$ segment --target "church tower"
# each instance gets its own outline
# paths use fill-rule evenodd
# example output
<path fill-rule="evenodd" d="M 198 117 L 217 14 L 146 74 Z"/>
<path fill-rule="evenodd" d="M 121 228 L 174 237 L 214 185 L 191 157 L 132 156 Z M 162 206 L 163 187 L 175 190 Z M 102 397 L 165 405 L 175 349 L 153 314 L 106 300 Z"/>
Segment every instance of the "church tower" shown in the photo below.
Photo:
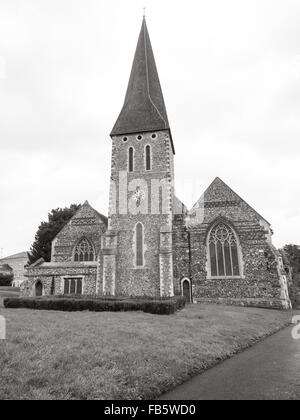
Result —
<path fill-rule="evenodd" d="M 112 149 L 109 218 L 108 229 L 103 247 L 103 293 L 111 295 L 147 296 L 174 296 L 172 244 L 172 232 L 174 189 L 174 169 L 173 164 L 174 148 L 165 105 L 145 18 L 142 24 L 123 107 L 111 133 Z"/>

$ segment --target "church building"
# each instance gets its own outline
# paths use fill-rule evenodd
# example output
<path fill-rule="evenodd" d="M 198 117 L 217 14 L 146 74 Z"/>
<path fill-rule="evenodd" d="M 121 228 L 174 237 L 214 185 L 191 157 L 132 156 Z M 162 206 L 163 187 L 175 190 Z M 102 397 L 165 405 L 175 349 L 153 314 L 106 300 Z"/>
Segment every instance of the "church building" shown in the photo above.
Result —
<path fill-rule="evenodd" d="M 145 18 L 143 20 L 124 103 L 111 133 L 112 147 L 109 208 L 108 218 L 99 213 L 86 201 L 53 241 L 51 262 L 40 260 L 28 268 L 22 290 L 23 296 L 61 295 L 170 297 L 179 294 L 184 295 L 188 302 L 209 302 L 286 309 L 291 308 L 286 276 L 281 257 L 272 244 L 270 223 L 265 219 L 219 178 L 215 179 L 189 212 L 176 196 L 174 189 L 174 162 L 175 148 Z"/>

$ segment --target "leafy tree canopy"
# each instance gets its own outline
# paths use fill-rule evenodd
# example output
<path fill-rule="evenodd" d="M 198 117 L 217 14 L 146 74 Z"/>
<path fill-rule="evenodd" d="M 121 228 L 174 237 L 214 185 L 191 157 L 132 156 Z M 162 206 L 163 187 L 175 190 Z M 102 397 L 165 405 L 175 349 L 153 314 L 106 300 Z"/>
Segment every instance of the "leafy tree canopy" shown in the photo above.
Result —
<path fill-rule="evenodd" d="M 70 207 L 53 209 L 48 215 L 48 221 L 41 223 L 35 236 L 35 240 L 31 247 L 31 250 L 29 256 L 29 261 L 31 265 L 39 259 L 42 258 L 47 262 L 50 262 L 51 258 L 51 244 L 54 238 L 73 216 L 77 212 L 81 205 L 73 204 Z"/>
<path fill-rule="evenodd" d="M 294 272 L 300 272 L 300 247 L 296 245 L 290 244 L 285 246 L 284 246 L 283 250 L 282 250 L 285 255 L 287 258 L 290 264 L 293 268 Z"/>
<path fill-rule="evenodd" d="M 10 274 L 6 273 L 0 272 L 0 287 L 11 286 L 13 279 L 13 275 L 11 272 Z"/>

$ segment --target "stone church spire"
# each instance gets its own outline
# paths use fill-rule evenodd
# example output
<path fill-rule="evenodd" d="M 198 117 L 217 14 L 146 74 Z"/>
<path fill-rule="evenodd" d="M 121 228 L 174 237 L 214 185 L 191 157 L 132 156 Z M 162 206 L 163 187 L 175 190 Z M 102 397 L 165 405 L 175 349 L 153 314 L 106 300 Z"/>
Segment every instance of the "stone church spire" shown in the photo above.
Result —
<path fill-rule="evenodd" d="M 152 131 L 166 130 L 170 131 L 170 127 L 158 74 L 145 17 L 144 16 L 135 54 L 123 108 L 119 116 L 111 133 L 111 136 Z"/>

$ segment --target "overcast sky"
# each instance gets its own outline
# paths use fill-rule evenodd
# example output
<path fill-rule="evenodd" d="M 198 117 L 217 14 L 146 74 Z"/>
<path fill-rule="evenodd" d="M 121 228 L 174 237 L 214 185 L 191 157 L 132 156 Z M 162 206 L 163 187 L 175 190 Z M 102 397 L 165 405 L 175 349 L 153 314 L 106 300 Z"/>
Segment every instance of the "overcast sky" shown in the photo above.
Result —
<path fill-rule="evenodd" d="M 289 243 L 300 243 L 300 167 L 300 0 L 188 0 L 184 2 L 169 0 L 0 0 L 0 142 L 1 146 L 0 169 L 0 247 L 6 255 L 30 249 L 36 230 L 51 209 L 88 201 L 99 211 L 107 215 L 110 169 L 111 142 L 109 134 L 122 106 L 141 23 L 143 6 L 147 7 L 147 21 L 164 95 L 176 150 L 176 187 L 179 198 L 190 208 L 216 176 L 220 177 L 271 223 L 275 232 L 274 242 L 277 247 Z"/>

